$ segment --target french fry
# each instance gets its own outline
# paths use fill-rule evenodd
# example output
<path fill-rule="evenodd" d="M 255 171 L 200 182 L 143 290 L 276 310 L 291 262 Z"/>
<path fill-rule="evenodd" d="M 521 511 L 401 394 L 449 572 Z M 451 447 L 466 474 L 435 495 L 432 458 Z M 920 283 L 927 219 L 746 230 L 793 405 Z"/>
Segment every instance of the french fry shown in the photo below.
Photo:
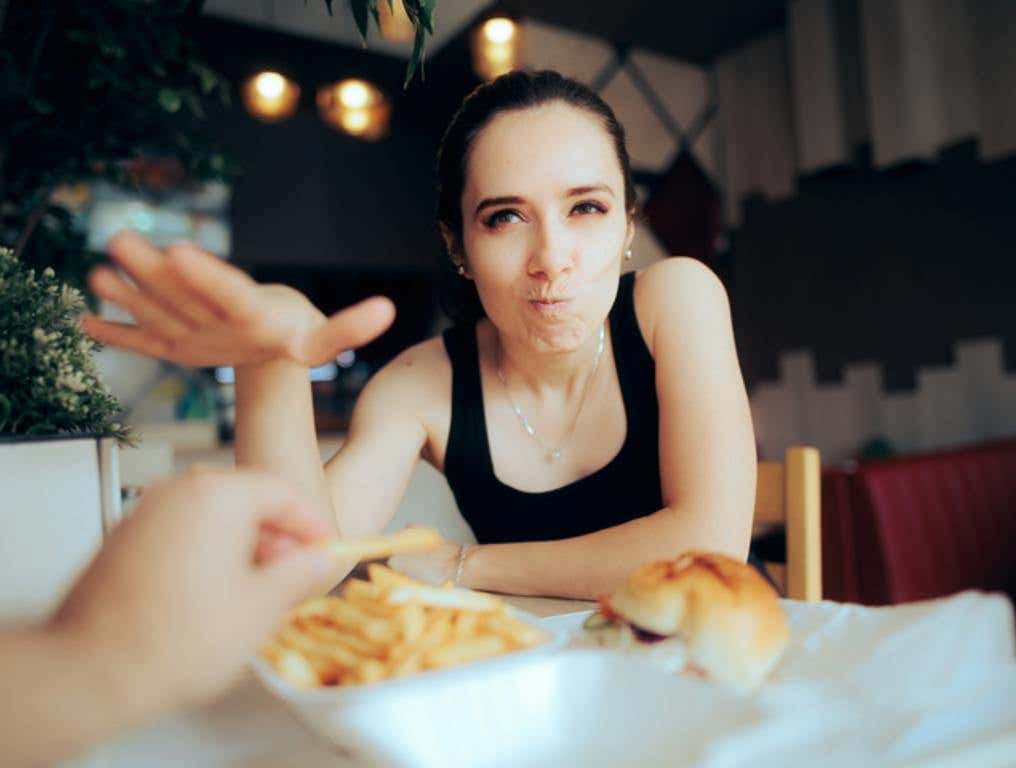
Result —
<path fill-rule="evenodd" d="M 460 640 L 432 649 L 424 655 L 424 663 L 427 668 L 440 668 L 465 663 L 500 654 L 508 650 L 508 646 L 504 638 L 495 636 L 485 636 Z"/>
<path fill-rule="evenodd" d="M 336 663 L 343 667 L 349 667 L 356 666 L 360 661 L 360 656 L 343 646 L 330 644 L 316 639 L 292 627 L 288 627 L 279 632 L 279 641 L 290 649 L 294 649 L 311 658 L 317 658 Z"/>
<path fill-rule="evenodd" d="M 396 571 L 380 563 L 372 563 L 367 566 L 369 581 L 384 590 L 388 590 L 403 586 L 412 587 L 420 587 L 427 586 L 422 582 L 418 581 Z"/>
<path fill-rule="evenodd" d="M 423 634 L 426 627 L 426 617 L 424 607 L 416 603 L 402 605 L 397 615 L 404 642 L 411 645 L 415 644 Z"/>
<path fill-rule="evenodd" d="M 452 633 L 456 640 L 463 640 L 472 636 L 476 633 L 479 623 L 480 616 L 476 612 L 466 611 L 458 611 L 453 620 L 453 628 Z"/>
<path fill-rule="evenodd" d="M 335 624 L 358 633 L 367 639 L 378 642 L 391 642 L 397 639 L 397 627 L 385 619 L 372 616 L 356 605 L 337 598 L 330 603 L 328 616 Z"/>
<path fill-rule="evenodd" d="M 545 636 L 540 630 L 505 614 L 496 613 L 483 616 L 480 620 L 484 629 L 494 634 L 506 638 L 515 649 L 527 648 L 537 644 L 543 640 Z"/>
<path fill-rule="evenodd" d="M 301 628 L 308 635 L 318 640 L 331 644 L 342 646 L 361 657 L 384 659 L 388 654 L 388 647 L 383 643 L 372 642 L 352 632 L 313 622 L 309 622 Z"/>
<path fill-rule="evenodd" d="M 423 527 L 404 528 L 396 533 L 357 539 L 331 541 L 323 545 L 340 560 L 356 562 L 388 558 L 393 555 L 407 553 L 429 551 L 440 545 L 444 541 L 435 529 Z"/>
<path fill-rule="evenodd" d="M 385 667 L 381 662 L 371 659 L 363 661 L 352 669 L 343 674 L 342 679 L 342 683 L 367 684 L 378 682 L 385 678 L 386 671 Z"/>
<path fill-rule="evenodd" d="M 452 614 L 447 611 L 433 611 L 430 616 L 426 626 L 417 642 L 417 647 L 424 651 L 437 647 L 448 642 L 451 635 Z"/>
<path fill-rule="evenodd" d="M 316 687 L 320 684 L 320 680 L 315 670 L 309 661 L 303 655 L 296 651 L 283 649 L 272 662 L 273 666 L 282 678 L 291 684 L 303 688 L 309 688 Z"/>
<path fill-rule="evenodd" d="M 415 651 L 406 655 L 402 660 L 392 664 L 389 671 L 392 677 L 403 677 L 418 673 L 423 670 L 423 665 L 421 655 L 419 651 Z"/>
<path fill-rule="evenodd" d="M 469 590 L 460 588 L 443 588 L 427 586 L 401 586 L 391 590 L 388 597 L 389 602 L 398 604 L 413 601 L 423 605 L 441 608 L 466 609 L 478 611 L 497 611 L 500 607 L 500 603 L 493 597 Z"/>
<path fill-rule="evenodd" d="M 331 602 L 337 598 L 326 596 L 308 599 L 292 610 L 289 616 L 291 620 L 304 617 L 327 615 L 329 611 Z"/>
<path fill-rule="evenodd" d="M 358 579 L 349 579 L 344 585 L 342 591 L 342 597 L 347 600 L 356 604 L 363 605 L 384 600 L 385 594 L 385 589 L 375 583 Z"/>

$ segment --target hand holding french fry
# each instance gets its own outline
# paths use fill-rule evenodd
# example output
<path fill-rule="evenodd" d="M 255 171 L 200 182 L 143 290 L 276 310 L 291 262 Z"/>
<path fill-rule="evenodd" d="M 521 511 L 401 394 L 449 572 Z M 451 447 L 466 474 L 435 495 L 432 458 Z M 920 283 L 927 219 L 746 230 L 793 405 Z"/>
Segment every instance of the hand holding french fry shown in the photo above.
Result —
<path fill-rule="evenodd" d="M 222 691 L 232 681 L 293 605 L 310 595 L 329 589 L 342 576 L 339 562 L 313 545 L 329 537 L 330 529 L 298 491 L 276 477 L 260 472 L 193 473 L 148 487 L 133 514 L 115 530 L 101 552 L 69 594 L 52 623 L 52 629 L 75 641 L 83 654 L 95 651 L 100 658 L 89 663 L 111 663 L 114 677 L 129 693 L 135 718 L 204 700 Z"/>

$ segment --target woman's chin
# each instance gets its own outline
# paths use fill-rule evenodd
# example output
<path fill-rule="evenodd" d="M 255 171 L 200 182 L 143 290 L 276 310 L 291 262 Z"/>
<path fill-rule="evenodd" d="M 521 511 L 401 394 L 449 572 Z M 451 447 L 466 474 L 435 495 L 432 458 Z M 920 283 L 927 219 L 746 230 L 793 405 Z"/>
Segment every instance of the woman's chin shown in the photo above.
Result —
<path fill-rule="evenodd" d="M 541 352 L 554 353 L 566 353 L 573 352 L 581 348 L 588 340 L 590 336 L 590 331 L 586 323 L 574 317 L 567 317 L 560 316 L 552 318 L 543 318 L 542 322 L 529 323 L 529 335 L 536 350 Z"/>

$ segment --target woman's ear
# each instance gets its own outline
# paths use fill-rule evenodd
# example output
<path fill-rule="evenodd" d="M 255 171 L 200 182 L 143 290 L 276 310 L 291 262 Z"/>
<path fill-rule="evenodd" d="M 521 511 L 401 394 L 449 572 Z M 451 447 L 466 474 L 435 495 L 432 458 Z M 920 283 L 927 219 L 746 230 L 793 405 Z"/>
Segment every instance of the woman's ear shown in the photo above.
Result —
<path fill-rule="evenodd" d="M 450 254 L 454 251 L 455 236 L 444 223 L 439 223 L 439 227 L 442 238 L 445 244 L 446 251 Z"/>
<path fill-rule="evenodd" d="M 450 259 L 453 265 L 460 276 L 469 278 L 469 275 L 465 263 L 465 259 L 459 238 L 442 223 L 439 226 Z"/>
<path fill-rule="evenodd" d="M 631 249 L 632 244 L 635 232 L 635 216 L 629 216 L 626 231 L 622 252 L 626 252 Z"/>

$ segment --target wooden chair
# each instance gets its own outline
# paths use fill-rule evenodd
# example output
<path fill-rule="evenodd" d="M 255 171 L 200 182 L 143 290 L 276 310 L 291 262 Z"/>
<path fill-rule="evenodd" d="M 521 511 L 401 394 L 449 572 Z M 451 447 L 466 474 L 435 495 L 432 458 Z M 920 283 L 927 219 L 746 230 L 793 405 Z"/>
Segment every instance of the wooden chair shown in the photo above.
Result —
<path fill-rule="evenodd" d="M 794 446 L 786 451 L 784 462 L 760 462 L 758 468 L 757 489 L 753 522 L 756 528 L 780 524 L 785 529 L 786 547 L 785 591 L 788 598 L 810 602 L 816 602 L 822 599 L 821 520 L 821 506 L 820 489 L 821 475 L 820 456 L 817 448 L 806 446 Z"/>

